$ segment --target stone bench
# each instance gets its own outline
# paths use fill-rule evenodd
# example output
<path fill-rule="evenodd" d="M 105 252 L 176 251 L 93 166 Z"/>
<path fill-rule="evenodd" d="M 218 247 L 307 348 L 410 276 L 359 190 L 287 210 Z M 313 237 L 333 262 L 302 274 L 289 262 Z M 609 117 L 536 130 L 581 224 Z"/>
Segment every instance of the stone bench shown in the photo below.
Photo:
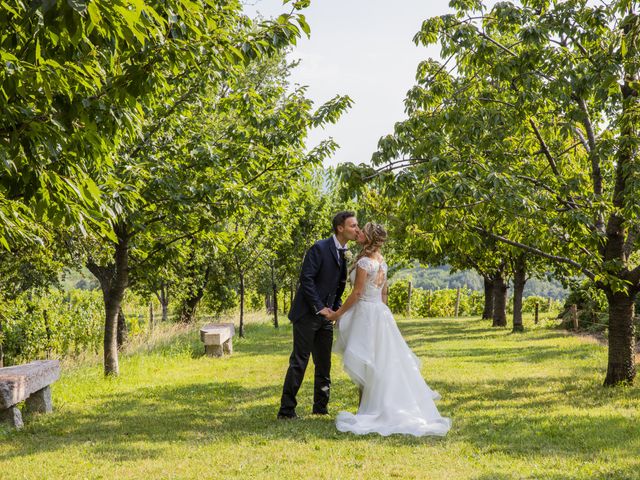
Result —
<path fill-rule="evenodd" d="M 16 428 L 21 428 L 23 424 L 21 411 L 17 407 L 18 402 L 25 401 L 26 412 L 41 412 L 48 413 L 52 411 L 52 402 L 50 385 L 60 377 L 60 368 L 58 360 L 42 360 L 20 365 L 0 368 L 0 420 Z"/>
<path fill-rule="evenodd" d="M 235 334 L 234 323 L 211 323 L 203 326 L 200 330 L 200 334 L 201 340 L 204 344 L 205 348 L 205 353 L 210 356 L 220 357 L 224 353 L 231 354 L 233 350 L 232 343 L 232 338 Z"/>

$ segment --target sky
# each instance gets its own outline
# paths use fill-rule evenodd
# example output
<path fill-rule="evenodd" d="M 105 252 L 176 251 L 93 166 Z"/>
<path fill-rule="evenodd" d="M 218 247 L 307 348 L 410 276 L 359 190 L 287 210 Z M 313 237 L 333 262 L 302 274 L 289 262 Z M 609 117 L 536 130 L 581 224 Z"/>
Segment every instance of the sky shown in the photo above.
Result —
<path fill-rule="evenodd" d="M 438 46 L 424 47 L 415 45 L 412 40 L 424 20 L 450 11 L 447 0 L 312 0 L 311 6 L 303 11 L 311 30 L 310 38 L 301 38 L 289 58 L 302 60 L 291 77 L 292 83 L 308 86 L 308 96 L 317 107 L 337 94 L 347 94 L 355 101 L 354 106 L 334 125 L 312 131 L 307 145 L 312 148 L 323 139 L 331 137 L 341 146 L 332 158 L 325 161 L 325 166 L 333 166 L 343 162 L 368 163 L 380 137 L 392 133 L 394 123 L 405 118 L 403 102 L 407 92 L 415 84 L 415 73 L 419 62 L 428 58 L 440 59 Z M 291 10 L 290 5 L 282 6 L 282 0 L 244 0 L 246 13 L 252 17 L 259 13 L 265 17 L 272 17 Z"/>

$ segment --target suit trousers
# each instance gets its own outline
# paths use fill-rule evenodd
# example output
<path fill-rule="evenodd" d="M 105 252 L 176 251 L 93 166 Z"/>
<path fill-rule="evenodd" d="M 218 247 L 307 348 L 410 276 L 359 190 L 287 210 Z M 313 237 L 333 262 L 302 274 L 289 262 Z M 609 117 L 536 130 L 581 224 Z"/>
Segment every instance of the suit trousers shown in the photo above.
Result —
<path fill-rule="evenodd" d="M 333 338 L 333 323 L 320 315 L 308 314 L 293 323 L 293 349 L 284 383 L 279 414 L 289 416 L 294 415 L 297 404 L 296 396 L 303 380 L 310 355 L 312 355 L 315 368 L 313 413 L 326 414 L 330 395 L 330 379 L 331 357 Z"/>

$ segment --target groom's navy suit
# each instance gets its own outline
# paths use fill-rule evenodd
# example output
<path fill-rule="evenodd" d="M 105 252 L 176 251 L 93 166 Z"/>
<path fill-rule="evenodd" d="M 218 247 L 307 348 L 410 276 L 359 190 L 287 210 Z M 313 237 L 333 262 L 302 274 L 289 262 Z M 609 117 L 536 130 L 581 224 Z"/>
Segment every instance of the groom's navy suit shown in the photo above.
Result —
<path fill-rule="evenodd" d="M 284 383 L 279 416 L 293 416 L 297 405 L 296 396 L 303 379 L 310 355 L 312 355 L 315 366 L 314 396 L 313 413 L 327 413 L 327 405 L 329 400 L 330 382 L 331 353 L 333 338 L 333 324 L 318 312 L 327 307 L 337 310 L 341 305 L 341 299 L 346 283 L 346 261 L 337 248 L 333 237 L 316 242 L 308 251 L 302 265 L 298 289 L 288 315 L 293 324 L 293 349 Z"/>

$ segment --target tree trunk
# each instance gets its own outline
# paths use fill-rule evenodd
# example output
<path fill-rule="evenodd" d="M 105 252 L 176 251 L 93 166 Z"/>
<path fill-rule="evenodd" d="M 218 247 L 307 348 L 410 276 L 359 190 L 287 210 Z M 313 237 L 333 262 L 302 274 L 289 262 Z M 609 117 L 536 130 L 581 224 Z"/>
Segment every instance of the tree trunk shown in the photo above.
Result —
<path fill-rule="evenodd" d="M 181 307 L 180 316 L 180 322 L 185 323 L 191 323 L 195 321 L 196 317 L 197 308 L 204 295 L 205 290 L 208 283 L 211 268 L 207 265 L 204 275 L 203 281 L 194 294 L 184 300 Z"/>
<path fill-rule="evenodd" d="M 275 279 L 275 270 L 272 264 L 271 269 L 272 290 L 273 294 L 273 310 L 274 318 L 273 320 L 275 328 L 279 328 L 278 317 L 278 292 L 277 285 Z"/>
<path fill-rule="evenodd" d="M 180 322 L 185 323 L 191 323 L 195 321 L 197 309 L 198 305 L 201 300 L 203 295 L 199 293 L 196 293 L 183 301 L 181 306 L 180 315 Z"/>
<path fill-rule="evenodd" d="M 282 300 L 283 304 L 283 313 L 284 313 L 288 312 L 288 308 L 286 291 L 284 290 L 282 290 L 282 294 L 283 298 Z"/>
<path fill-rule="evenodd" d="M 118 241 L 115 246 L 114 262 L 107 266 L 100 266 L 89 260 L 86 266 L 96 277 L 100 283 L 103 294 L 105 313 L 104 338 L 103 344 L 104 348 L 104 370 L 105 376 L 115 376 L 119 375 L 118 350 L 118 316 L 125 291 L 128 285 L 128 270 L 129 236 L 124 225 L 118 223 L 114 228 Z"/>
<path fill-rule="evenodd" d="M 520 332 L 524 331 L 522 316 L 523 296 L 524 288 L 527 280 L 526 275 L 526 261 L 524 255 L 519 255 L 514 262 L 514 283 L 513 328 L 513 332 Z"/>
<path fill-rule="evenodd" d="M 618 144 L 616 171 L 616 180 L 613 195 L 613 204 L 616 208 L 610 215 L 606 228 L 607 241 L 603 250 L 605 264 L 620 264 L 620 278 L 625 280 L 628 263 L 628 256 L 625 250 L 629 224 L 623 215 L 624 209 L 638 201 L 635 197 L 636 191 L 626 183 L 633 171 L 632 166 L 637 160 L 637 113 L 639 106 L 638 91 L 634 84 L 638 78 L 638 65 L 634 58 L 637 53 L 638 32 L 635 28 L 637 16 L 630 8 L 627 16 L 622 23 L 627 43 L 634 46 L 622 55 L 623 74 L 624 82 L 621 87 L 622 101 L 622 111 Z M 632 384 L 636 374 L 634 350 L 635 344 L 633 319 L 634 313 L 634 300 L 636 295 L 637 279 L 633 279 L 632 291 L 626 290 L 614 293 L 607 291 L 609 306 L 609 329 L 608 366 L 604 385 L 610 386 L 622 383 Z M 600 172 L 593 170 L 594 178 Z"/>
<path fill-rule="evenodd" d="M 162 322 L 168 321 L 168 312 L 169 300 L 168 289 L 167 285 L 163 283 L 160 288 L 156 293 L 156 297 L 157 297 L 161 305 L 162 313 Z"/>
<path fill-rule="evenodd" d="M 103 295 L 105 304 L 105 318 L 104 341 L 104 372 L 106 376 L 112 375 L 115 376 L 119 375 L 119 368 L 117 348 L 117 335 L 118 313 L 120 308 L 121 298 L 118 291 L 109 289 L 108 291 L 103 291 Z"/>
<path fill-rule="evenodd" d="M 201 300 L 203 295 L 200 288 L 196 292 L 196 293 L 188 297 L 182 301 L 180 308 L 179 321 L 182 323 L 190 323 L 194 321 L 196 317 L 197 308 Z"/>
<path fill-rule="evenodd" d="M 273 303 L 271 299 L 271 295 L 269 294 L 265 294 L 265 306 L 266 312 L 267 314 L 271 314 L 273 311 Z"/>
<path fill-rule="evenodd" d="M 273 320 L 274 326 L 275 328 L 279 328 L 278 313 L 278 307 L 277 290 L 277 286 L 275 283 L 272 285 L 273 289 L 273 312 L 274 316 Z"/>
<path fill-rule="evenodd" d="M 608 367 L 604 385 L 611 386 L 623 383 L 632 383 L 636 374 L 634 359 L 635 342 L 633 321 L 634 313 L 634 303 L 635 295 L 629 295 L 626 291 L 614 293 L 607 292 L 609 303 L 609 328 Z"/>
<path fill-rule="evenodd" d="M 239 336 L 244 338 L 244 315 L 245 293 L 245 284 L 244 273 L 241 272 L 239 276 L 240 303 L 240 308 L 239 331 Z"/>
<path fill-rule="evenodd" d="M 165 304 L 165 302 L 161 303 L 162 311 L 162 321 L 164 322 L 168 321 L 168 300 Z"/>
<path fill-rule="evenodd" d="M 494 282 L 493 278 L 487 276 L 483 276 L 484 282 L 484 307 L 482 317 L 482 319 L 491 319 L 493 316 L 494 289 Z"/>
<path fill-rule="evenodd" d="M 507 302 L 507 293 L 508 287 L 501 272 L 495 276 L 493 289 L 494 293 L 493 299 L 493 327 L 503 327 L 507 326 L 506 312 Z"/>
<path fill-rule="evenodd" d="M 153 302 L 151 300 L 149 303 L 149 333 L 153 333 L 155 322 L 155 318 L 153 306 Z"/>
<path fill-rule="evenodd" d="M 117 328 L 117 346 L 118 350 L 122 349 L 127 340 L 127 329 L 126 320 L 125 316 L 121 307 L 120 307 L 118 311 Z"/>

